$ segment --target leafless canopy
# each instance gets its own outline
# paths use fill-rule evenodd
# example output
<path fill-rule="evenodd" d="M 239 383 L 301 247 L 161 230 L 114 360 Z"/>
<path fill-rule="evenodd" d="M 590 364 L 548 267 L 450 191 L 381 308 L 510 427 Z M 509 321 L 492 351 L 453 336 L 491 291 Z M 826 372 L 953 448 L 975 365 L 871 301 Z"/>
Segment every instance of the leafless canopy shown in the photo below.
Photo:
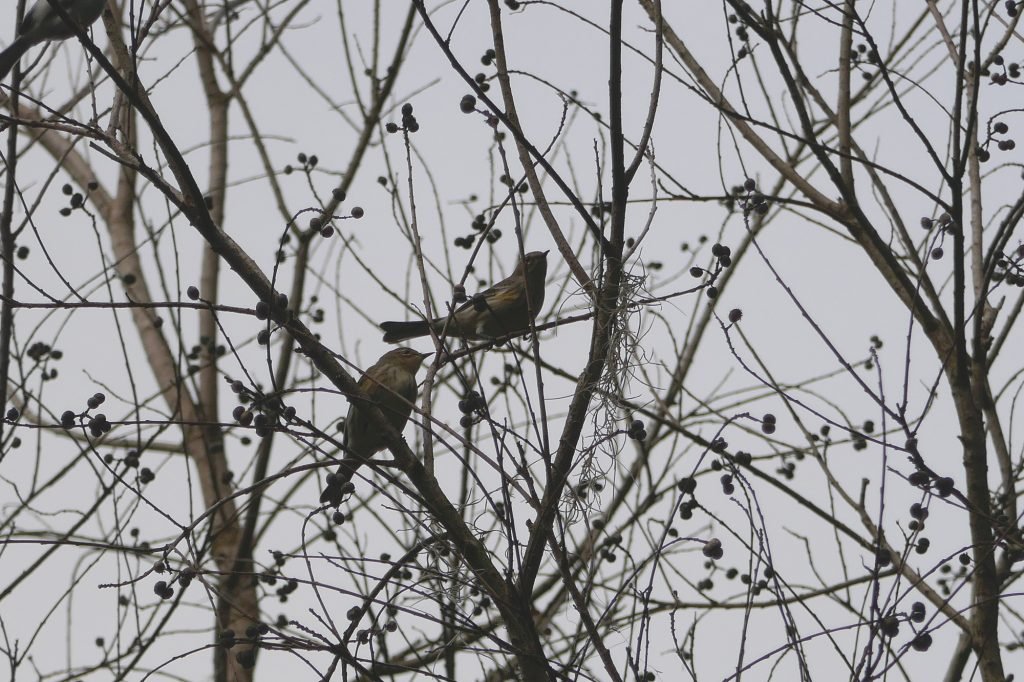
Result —
<path fill-rule="evenodd" d="M 101 20 L 67 41 L 32 48 L 0 88 L 3 202 L 0 212 L 0 379 L 7 390 L 0 439 L 0 644 L 11 679 L 572 680 L 1007 680 L 1024 666 L 1020 584 L 1024 547 L 1021 518 L 1024 265 L 1024 186 L 1015 134 L 1023 119 L 1020 0 L 547 1 L 536 0 L 109 2 Z M 549 250 L 544 302 L 529 330 L 483 341 L 433 335 L 406 343 L 430 354 L 403 434 L 377 409 L 369 412 L 388 448 L 357 469 L 337 508 L 317 504 L 326 476 L 346 454 L 343 414 L 368 399 L 356 382 L 384 351 L 379 322 L 441 318 L 511 272 L 526 252 Z M 26 8 L 5 6 L 5 45 Z"/>

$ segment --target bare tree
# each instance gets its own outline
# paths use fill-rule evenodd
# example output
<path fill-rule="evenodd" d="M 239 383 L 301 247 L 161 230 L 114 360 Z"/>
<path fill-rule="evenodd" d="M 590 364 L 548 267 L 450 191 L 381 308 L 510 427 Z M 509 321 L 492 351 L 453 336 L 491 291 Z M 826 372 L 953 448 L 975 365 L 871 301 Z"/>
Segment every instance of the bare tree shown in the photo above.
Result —
<path fill-rule="evenodd" d="M 4 553 L 0 563 L 0 632 L 12 679 L 202 678 L 437 679 L 1010 679 L 1021 658 L 1015 587 L 1024 550 L 1016 488 L 1024 460 L 1012 428 L 1019 412 L 1024 198 L 1012 130 L 1021 71 L 1018 2 L 659 3 L 435 2 L 316 5 L 312 3 L 183 3 L 108 5 L 101 22 L 62 43 L 30 51 L 4 88 L 3 293 L 0 334 L 8 410 L 0 433 Z M 529 327 L 475 339 L 437 333 L 407 343 L 429 352 L 415 404 L 371 399 L 363 373 L 386 348 L 377 325 L 386 320 L 450 319 L 460 305 L 494 315 L 482 291 L 509 274 L 527 252 L 549 249 L 546 294 Z M 342 414 L 360 407 L 388 448 L 367 461 L 348 450 Z M 389 411 L 412 407 L 403 437 Z M 344 483 L 327 477 L 348 456 Z"/>

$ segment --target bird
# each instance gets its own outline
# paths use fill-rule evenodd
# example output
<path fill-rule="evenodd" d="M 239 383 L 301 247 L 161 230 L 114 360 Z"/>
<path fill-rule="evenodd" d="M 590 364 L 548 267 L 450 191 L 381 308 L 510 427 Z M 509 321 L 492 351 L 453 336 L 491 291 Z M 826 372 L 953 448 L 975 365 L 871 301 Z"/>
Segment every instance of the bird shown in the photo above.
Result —
<path fill-rule="evenodd" d="M 376 363 L 366 370 L 357 385 L 396 431 L 402 431 L 410 415 L 417 392 L 416 374 L 424 361 L 432 353 L 421 353 L 407 347 L 399 347 L 386 352 Z M 370 419 L 365 403 L 356 398 L 352 400 L 346 417 L 343 440 L 344 457 L 336 473 L 328 474 L 325 488 L 320 497 L 320 503 L 334 507 L 339 505 L 345 492 L 344 488 L 359 467 L 372 456 L 386 447 L 383 435 Z"/>
<path fill-rule="evenodd" d="M 30 47 L 48 41 L 68 39 L 76 35 L 75 27 L 65 21 L 51 4 L 51 0 L 37 0 L 24 17 L 14 42 L 0 53 L 0 79 L 4 78 Z M 79 28 L 85 29 L 98 19 L 102 13 L 107 0 L 52 0 Z"/>
<path fill-rule="evenodd" d="M 527 330 L 541 308 L 544 300 L 547 265 L 547 251 L 534 251 L 525 254 L 511 275 L 488 289 L 475 295 L 448 315 L 429 320 L 399 321 L 385 321 L 378 326 L 385 332 L 383 340 L 388 343 L 397 343 L 408 339 L 429 335 L 432 329 L 437 335 L 456 336 L 468 340 L 486 340 Z"/>

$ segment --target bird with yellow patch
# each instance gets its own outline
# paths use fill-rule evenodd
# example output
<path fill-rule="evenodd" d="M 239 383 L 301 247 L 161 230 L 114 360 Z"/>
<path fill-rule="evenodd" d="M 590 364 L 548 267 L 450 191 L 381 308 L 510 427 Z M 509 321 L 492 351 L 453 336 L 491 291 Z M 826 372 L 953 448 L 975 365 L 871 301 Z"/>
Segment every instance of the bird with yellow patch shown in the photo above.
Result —
<path fill-rule="evenodd" d="M 375 364 L 365 371 L 358 384 L 372 406 L 378 408 L 387 422 L 399 433 L 403 430 L 410 415 L 417 393 L 417 382 L 416 375 L 423 362 L 432 353 L 421 353 L 407 347 L 400 347 L 387 352 Z M 351 402 L 345 424 L 343 443 L 345 455 L 337 471 L 327 476 L 326 486 L 320 497 L 321 504 L 336 506 L 340 504 L 344 493 L 343 486 L 350 481 L 356 470 L 372 456 L 386 447 L 383 434 L 373 423 L 367 410 L 368 404 L 355 397 Z"/>
<path fill-rule="evenodd" d="M 412 338 L 429 335 L 432 329 L 435 334 L 462 338 L 468 340 L 486 340 L 527 331 L 544 303 L 547 262 L 547 251 L 526 253 L 511 275 L 488 289 L 476 295 L 447 315 L 430 320 L 400 321 L 386 321 L 379 325 L 385 333 L 383 338 L 386 343 L 395 343 Z"/>

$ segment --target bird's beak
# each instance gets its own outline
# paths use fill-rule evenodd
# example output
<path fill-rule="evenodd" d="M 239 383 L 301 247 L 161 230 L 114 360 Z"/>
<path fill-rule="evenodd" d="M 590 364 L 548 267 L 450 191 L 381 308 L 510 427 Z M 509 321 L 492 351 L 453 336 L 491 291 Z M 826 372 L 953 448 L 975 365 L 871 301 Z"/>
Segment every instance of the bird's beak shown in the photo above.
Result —
<path fill-rule="evenodd" d="M 424 352 L 419 354 L 422 359 L 425 360 L 433 355 L 435 353 L 432 351 L 428 352 Z"/>

